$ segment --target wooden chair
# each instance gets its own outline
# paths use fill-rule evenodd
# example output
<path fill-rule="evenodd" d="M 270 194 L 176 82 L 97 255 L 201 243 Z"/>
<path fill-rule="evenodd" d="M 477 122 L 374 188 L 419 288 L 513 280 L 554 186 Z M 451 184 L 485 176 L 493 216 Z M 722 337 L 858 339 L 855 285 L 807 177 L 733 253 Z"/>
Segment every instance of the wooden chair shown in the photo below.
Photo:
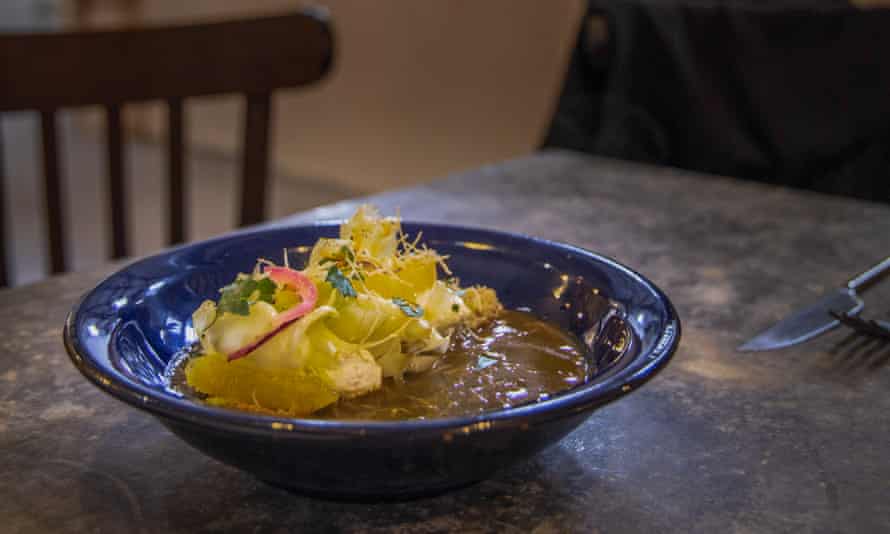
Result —
<path fill-rule="evenodd" d="M 185 177 L 183 161 L 186 152 L 184 126 L 186 98 L 231 93 L 243 94 L 246 101 L 244 120 L 240 212 L 240 225 L 259 223 L 265 214 L 271 97 L 274 90 L 306 85 L 321 79 L 330 69 L 333 53 L 333 34 L 324 15 L 308 11 L 296 14 L 194 25 L 108 31 L 0 35 L 0 112 L 32 110 L 40 113 L 49 268 L 53 274 L 66 271 L 66 247 L 63 234 L 64 215 L 60 187 L 60 166 L 57 143 L 56 112 L 62 107 L 103 106 L 106 118 L 109 219 L 111 230 L 110 257 L 119 258 L 128 255 L 124 179 L 122 109 L 126 102 L 157 100 L 166 101 L 168 113 L 169 244 L 185 241 Z M 7 243 L 0 247 L 0 286 L 8 283 Z M 0 235 L 5 236 L 2 190 L 0 186 Z M 2 143 L 0 138 L 0 180 L 5 182 Z"/>

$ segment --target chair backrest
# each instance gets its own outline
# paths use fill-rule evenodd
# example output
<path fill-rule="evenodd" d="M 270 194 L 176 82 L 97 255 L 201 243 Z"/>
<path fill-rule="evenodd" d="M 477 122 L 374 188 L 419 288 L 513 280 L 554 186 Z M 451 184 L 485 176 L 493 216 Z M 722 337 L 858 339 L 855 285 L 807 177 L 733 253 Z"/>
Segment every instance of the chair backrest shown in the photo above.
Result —
<path fill-rule="evenodd" d="M 53 273 L 66 271 L 66 263 L 56 122 L 56 111 L 65 107 L 100 106 L 105 109 L 107 141 L 108 194 L 111 232 L 110 254 L 113 259 L 128 255 L 124 182 L 122 108 L 126 102 L 157 100 L 166 101 L 168 110 L 169 242 L 174 244 L 185 240 L 184 156 L 186 151 L 184 130 L 185 98 L 236 92 L 245 96 L 242 172 L 240 197 L 240 225 L 252 224 L 262 220 L 265 212 L 271 97 L 274 90 L 306 85 L 323 78 L 332 65 L 333 35 L 325 16 L 308 10 L 297 14 L 183 26 L 102 31 L 0 35 L 0 112 L 32 110 L 40 113 L 45 202 L 47 216 L 49 269 Z M 0 285 L 8 284 L 6 244 L 0 248 Z M 0 232 L 4 232 L 3 194 L 0 182 Z M 0 179 L 5 181 L 2 148 L 0 138 Z"/>

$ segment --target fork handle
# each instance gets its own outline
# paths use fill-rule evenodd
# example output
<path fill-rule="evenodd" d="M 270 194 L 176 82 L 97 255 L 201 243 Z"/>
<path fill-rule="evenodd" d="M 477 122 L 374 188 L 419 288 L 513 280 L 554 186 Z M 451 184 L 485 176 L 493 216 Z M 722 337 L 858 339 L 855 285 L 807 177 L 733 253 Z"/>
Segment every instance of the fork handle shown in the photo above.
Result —
<path fill-rule="evenodd" d="M 850 290 L 864 289 L 881 278 L 889 272 L 890 272 L 890 255 L 880 262 L 848 281 L 847 286 Z"/>

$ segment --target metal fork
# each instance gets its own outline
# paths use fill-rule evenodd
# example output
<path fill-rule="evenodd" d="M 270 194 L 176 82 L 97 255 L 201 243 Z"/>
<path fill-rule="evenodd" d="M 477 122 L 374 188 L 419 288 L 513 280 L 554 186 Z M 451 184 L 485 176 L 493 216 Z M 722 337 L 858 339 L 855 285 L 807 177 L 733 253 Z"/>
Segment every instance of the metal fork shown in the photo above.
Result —
<path fill-rule="evenodd" d="M 885 321 L 866 319 L 856 314 L 844 313 L 839 313 L 835 311 L 830 311 L 830 314 L 844 324 L 859 333 L 886 340 L 890 340 L 890 323 Z"/>

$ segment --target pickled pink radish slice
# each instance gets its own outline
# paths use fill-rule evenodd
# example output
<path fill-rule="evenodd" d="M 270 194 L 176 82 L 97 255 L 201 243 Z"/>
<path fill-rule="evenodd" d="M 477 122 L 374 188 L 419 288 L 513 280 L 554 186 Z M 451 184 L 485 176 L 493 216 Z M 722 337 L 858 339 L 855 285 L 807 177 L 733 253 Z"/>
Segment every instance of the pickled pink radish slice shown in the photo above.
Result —
<path fill-rule="evenodd" d="M 302 300 L 298 305 L 278 315 L 276 319 L 276 325 L 268 332 L 249 344 L 229 354 L 227 360 L 232 361 L 246 356 L 298 319 L 311 311 L 317 302 L 318 295 L 317 288 L 311 280 L 300 272 L 286 267 L 271 266 L 265 268 L 265 273 L 277 284 L 290 286 L 296 289 Z"/>

